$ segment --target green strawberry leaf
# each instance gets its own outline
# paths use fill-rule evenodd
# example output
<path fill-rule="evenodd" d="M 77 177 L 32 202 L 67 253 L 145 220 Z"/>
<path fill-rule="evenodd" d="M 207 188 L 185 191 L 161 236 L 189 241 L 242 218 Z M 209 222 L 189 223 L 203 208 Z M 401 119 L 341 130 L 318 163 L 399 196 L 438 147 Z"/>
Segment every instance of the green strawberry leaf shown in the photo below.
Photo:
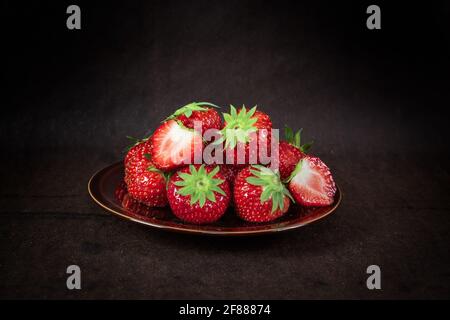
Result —
<path fill-rule="evenodd" d="M 273 213 L 278 210 L 284 210 L 284 200 L 286 196 L 293 200 L 292 196 L 286 187 L 281 180 L 279 174 L 266 167 L 259 165 L 252 165 L 250 171 L 253 176 L 247 177 L 246 181 L 250 184 L 261 187 L 262 191 L 260 197 L 260 202 L 263 203 L 267 201 L 272 201 L 272 207 L 271 212 Z"/>
<path fill-rule="evenodd" d="M 208 173 L 204 165 L 201 165 L 198 169 L 193 165 L 189 165 L 189 173 L 178 172 L 177 175 L 182 179 L 173 183 L 178 187 L 182 187 L 176 190 L 181 196 L 190 196 L 190 205 L 192 206 L 197 202 L 202 209 L 207 200 L 214 203 L 217 201 L 215 193 L 217 193 L 225 196 L 226 194 L 224 190 L 219 186 L 225 181 L 222 179 L 215 178 L 220 169 L 217 165 L 216 167 Z"/>
<path fill-rule="evenodd" d="M 256 132 L 258 128 L 255 125 L 258 119 L 254 117 L 254 115 L 257 109 L 257 105 L 249 110 L 245 109 L 245 105 L 241 108 L 239 113 L 233 105 L 230 105 L 230 113 L 222 113 L 226 124 L 221 131 L 222 138 L 215 142 L 217 144 L 221 143 L 225 141 L 225 148 L 229 148 L 231 149 L 235 148 L 238 143 L 245 143 L 249 142 L 251 137 L 251 133 Z"/>
<path fill-rule="evenodd" d="M 284 133 L 285 137 L 285 140 L 290 144 L 297 148 L 304 153 L 307 153 L 311 147 L 313 143 L 314 142 L 310 142 L 302 145 L 301 142 L 301 137 L 303 130 L 303 128 L 294 133 L 292 129 L 289 127 L 285 125 Z"/>
<path fill-rule="evenodd" d="M 192 116 L 193 111 L 204 111 L 209 110 L 203 106 L 208 106 L 216 108 L 220 108 L 220 107 L 214 104 L 207 102 L 192 102 L 176 110 L 173 114 L 166 118 L 163 122 L 167 121 L 171 119 L 174 119 L 180 116 L 180 115 L 184 115 L 188 118 Z"/>

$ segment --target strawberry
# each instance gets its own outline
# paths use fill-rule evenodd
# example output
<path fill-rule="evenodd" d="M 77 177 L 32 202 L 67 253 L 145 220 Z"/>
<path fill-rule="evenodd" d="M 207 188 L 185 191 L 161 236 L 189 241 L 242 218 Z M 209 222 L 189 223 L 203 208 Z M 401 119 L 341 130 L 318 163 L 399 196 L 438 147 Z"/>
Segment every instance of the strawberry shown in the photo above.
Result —
<path fill-rule="evenodd" d="M 198 154 L 201 158 L 203 147 L 203 143 L 202 136 L 198 133 L 191 129 L 186 128 L 184 125 L 174 120 L 168 120 L 160 125 L 149 140 L 149 142 L 152 146 L 150 155 L 155 167 L 163 171 L 170 171 L 194 162 L 194 156 Z"/>
<path fill-rule="evenodd" d="M 150 207 L 143 204 L 132 198 L 128 193 L 127 187 L 125 183 L 123 182 L 116 188 L 115 193 L 117 199 L 121 204 L 123 208 L 129 211 L 142 217 L 142 216 L 163 219 L 166 215 L 166 210 L 158 208 Z"/>
<path fill-rule="evenodd" d="M 235 179 L 238 173 L 241 169 L 239 167 L 231 165 L 223 164 L 221 165 L 220 166 L 220 171 L 228 183 L 230 187 L 231 193 L 230 206 L 234 206 L 233 192 Z"/>
<path fill-rule="evenodd" d="M 136 200 L 148 206 L 162 207 L 167 205 L 166 188 L 166 181 L 163 173 L 157 169 L 150 163 L 147 169 L 128 177 L 126 181 L 129 195 Z"/>
<path fill-rule="evenodd" d="M 245 168 L 240 171 L 235 179 L 234 192 L 234 202 L 238 216 L 247 221 L 254 222 L 267 222 L 275 219 L 286 213 L 289 208 L 291 195 L 284 185 L 281 181 L 279 175 L 270 169 L 259 165 L 253 165 Z"/>
<path fill-rule="evenodd" d="M 126 137 L 131 140 L 132 144 L 124 150 L 128 153 L 125 156 L 124 163 L 125 167 L 126 167 L 129 161 L 133 156 L 134 154 L 139 153 L 143 154 L 146 153 L 150 153 L 150 149 L 151 147 L 149 143 L 145 144 L 142 142 L 147 142 L 150 137 L 150 136 L 140 139 L 129 136 Z"/>
<path fill-rule="evenodd" d="M 126 183 L 129 195 L 134 199 L 148 206 L 153 206 L 162 207 L 167 205 L 167 200 L 165 187 L 166 181 L 164 174 L 155 167 L 150 159 L 149 150 L 150 152 L 150 144 L 146 141 L 138 144 L 132 147 L 125 158 L 125 183 Z"/>
<path fill-rule="evenodd" d="M 241 167 L 254 162 L 255 163 L 260 163 L 262 159 L 259 159 L 258 154 L 258 150 L 261 148 L 266 148 L 268 156 L 270 153 L 270 131 L 272 128 L 272 123 L 270 117 L 265 113 L 257 110 L 256 106 L 249 110 L 244 106 L 237 111 L 235 107 L 231 105 L 230 107 L 231 111 L 223 114 L 225 121 L 223 129 L 221 131 L 222 137 L 213 143 L 220 143 L 225 142 L 225 147 L 226 153 L 230 153 L 234 154 L 233 164 Z M 242 148 L 244 151 L 244 159 L 238 159 L 238 150 Z M 251 143 L 255 143 L 258 148 L 250 148 Z M 268 131 L 258 131 L 265 128 Z M 263 140 L 258 140 L 266 138 L 263 144 Z"/>
<path fill-rule="evenodd" d="M 285 137 L 286 141 L 282 141 L 278 143 L 279 149 L 279 156 L 275 158 L 278 159 L 278 166 L 280 174 L 281 179 L 284 181 L 289 178 L 289 177 L 294 170 L 298 162 L 305 156 L 306 153 L 310 148 L 313 142 L 301 145 L 301 134 L 303 129 L 301 129 L 294 134 L 293 130 L 286 126 L 285 129 Z"/>
<path fill-rule="evenodd" d="M 240 169 L 238 167 L 230 165 L 225 164 L 221 164 L 223 165 L 220 165 L 220 171 L 226 180 L 229 184 L 229 185 L 233 190 L 235 178 L 237 175 Z"/>
<path fill-rule="evenodd" d="M 180 121 L 186 128 L 194 129 L 195 123 L 196 121 L 201 123 L 201 133 L 202 133 L 209 129 L 222 129 L 222 120 L 219 114 L 216 110 L 210 107 L 220 108 L 212 103 L 206 102 L 193 102 L 189 104 L 182 107 L 177 110 L 170 116 L 166 120 L 174 119 Z"/>
<path fill-rule="evenodd" d="M 216 221 L 225 213 L 230 201 L 230 191 L 228 183 L 220 172 L 219 166 L 191 165 L 178 171 L 172 175 L 168 183 L 167 194 L 170 206 L 175 216 L 184 221 L 197 224 L 201 224 L 210 223 Z"/>
<path fill-rule="evenodd" d="M 151 150 L 151 145 L 148 141 L 144 139 L 145 140 L 136 140 L 135 144 L 130 148 L 126 155 L 124 160 L 125 170 L 125 180 L 133 174 L 139 172 L 146 170 L 149 165 L 148 160 L 145 155 L 150 154 Z"/>
<path fill-rule="evenodd" d="M 288 187 L 297 203 L 306 206 L 324 206 L 331 205 L 334 200 L 334 196 L 336 192 L 336 187 L 333 178 L 329 169 L 318 157 L 306 156 L 299 161 L 291 175 Z"/>

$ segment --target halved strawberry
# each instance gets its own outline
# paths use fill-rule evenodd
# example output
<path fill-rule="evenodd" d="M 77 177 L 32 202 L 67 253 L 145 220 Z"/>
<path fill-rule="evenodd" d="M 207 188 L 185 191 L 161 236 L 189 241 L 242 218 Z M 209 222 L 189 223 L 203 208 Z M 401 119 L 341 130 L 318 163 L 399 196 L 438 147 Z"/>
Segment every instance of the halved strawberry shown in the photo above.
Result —
<path fill-rule="evenodd" d="M 237 213 L 239 217 L 247 221 L 256 222 L 265 222 L 273 220 L 281 216 L 288 211 L 291 195 L 280 179 L 279 175 L 270 169 L 259 165 L 253 165 L 245 168 L 240 171 L 235 179 L 234 192 L 234 202 Z"/>
<path fill-rule="evenodd" d="M 230 191 L 228 183 L 220 172 L 219 166 L 190 165 L 178 171 L 172 175 L 168 183 L 167 192 L 169 203 L 173 213 L 180 219 L 192 223 L 201 224 L 210 223 L 216 221 L 225 213 L 230 201 Z"/>
<path fill-rule="evenodd" d="M 289 180 L 289 189 L 296 202 L 305 206 L 324 206 L 331 205 L 334 200 L 334 196 L 336 192 L 336 187 L 333 178 L 329 169 L 318 157 L 306 156 L 299 161 Z"/>
<path fill-rule="evenodd" d="M 294 133 L 292 129 L 286 126 L 285 129 L 285 137 L 286 141 L 282 141 L 278 144 L 279 148 L 278 150 L 279 156 L 274 158 L 278 160 L 278 166 L 280 174 L 281 179 L 284 181 L 289 178 L 289 177 L 294 170 L 298 162 L 305 156 L 306 153 L 310 148 L 313 142 L 301 145 L 301 134 L 303 129 L 301 129 L 295 133 Z"/>
<path fill-rule="evenodd" d="M 182 107 L 177 110 L 170 116 L 166 120 L 174 119 L 180 121 L 186 128 L 194 129 L 195 121 L 201 123 L 201 131 L 202 133 L 209 129 L 215 129 L 219 130 L 222 129 L 222 120 L 219 113 L 213 108 L 220 108 L 212 103 L 206 102 L 193 102 Z"/>
<path fill-rule="evenodd" d="M 193 130 L 188 128 L 174 120 L 168 120 L 160 125 L 149 140 L 152 147 L 151 150 L 151 158 L 156 168 L 157 168 L 163 171 L 170 171 L 188 164 L 194 163 L 194 155 L 201 157 L 203 148 L 203 141 L 201 135 Z"/>
<path fill-rule="evenodd" d="M 225 121 L 223 129 L 221 131 L 222 137 L 216 143 L 220 143 L 225 142 L 224 147 L 226 154 L 233 154 L 233 164 L 242 167 L 251 164 L 261 163 L 259 156 L 259 150 L 264 147 L 267 151 L 267 155 L 270 155 L 270 141 L 272 125 L 270 117 L 265 113 L 257 110 L 256 106 L 249 110 L 244 106 L 238 110 L 232 105 L 230 105 L 230 113 L 223 113 Z M 243 150 L 243 157 L 239 160 L 238 153 L 239 150 Z M 256 145 L 256 148 L 250 148 L 252 144 Z"/>

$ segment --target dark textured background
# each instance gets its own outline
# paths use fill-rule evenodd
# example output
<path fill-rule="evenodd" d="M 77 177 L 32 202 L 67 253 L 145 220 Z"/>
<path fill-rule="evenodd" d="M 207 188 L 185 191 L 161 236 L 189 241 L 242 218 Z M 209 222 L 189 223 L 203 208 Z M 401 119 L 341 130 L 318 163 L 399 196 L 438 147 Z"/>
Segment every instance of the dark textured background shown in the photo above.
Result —
<path fill-rule="evenodd" d="M 130 1 L 95 3 L 76 0 L 82 11 L 82 31 L 68 31 L 65 26 L 67 1 L 37 3 L 2 1 L 1 16 L 3 67 L 0 176 L 0 298 L 9 298 L 381 298 L 450 298 L 450 221 L 448 124 L 449 88 L 449 4 L 444 1 L 418 4 L 377 2 L 382 10 L 382 30 L 370 31 L 365 28 L 366 8 L 371 2 L 335 2 L 237 1 L 195 1 Z M 305 138 L 314 139 L 313 153 L 326 160 L 344 193 L 344 201 L 335 215 L 308 227 L 274 236 L 236 239 L 195 237 L 166 233 L 112 217 L 92 203 L 86 189 L 88 179 L 97 170 L 121 158 L 126 134 L 140 136 L 180 105 L 201 99 L 223 105 L 256 104 L 271 115 L 276 126 L 288 125 L 305 128 Z M 66 290 L 66 266 L 77 263 L 82 269 L 82 291 Z M 377 263 L 382 269 L 382 291 L 366 290 L 366 266 Z"/>

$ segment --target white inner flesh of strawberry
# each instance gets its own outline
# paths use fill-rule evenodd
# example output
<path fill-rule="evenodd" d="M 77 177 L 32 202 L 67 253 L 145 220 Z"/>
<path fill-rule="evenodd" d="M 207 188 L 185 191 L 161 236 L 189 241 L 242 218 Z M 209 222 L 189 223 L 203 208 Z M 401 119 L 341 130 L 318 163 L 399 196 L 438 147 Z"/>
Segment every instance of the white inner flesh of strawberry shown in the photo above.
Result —
<path fill-rule="evenodd" d="M 303 161 L 301 169 L 294 177 L 292 180 L 295 186 L 299 187 L 310 193 L 310 197 L 315 197 L 321 199 L 328 199 L 326 187 L 326 182 L 320 173 L 317 172 L 311 165 L 310 161 Z"/>
<path fill-rule="evenodd" d="M 175 163 L 190 163 L 191 155 L 191 147 L 193 143 L 193 137 L 194 133 L 181 127 L 175 122 L 170 128 L 168 132 L 164 136 L 160 142 L 160 150 L 159 154 L 164 158 L 169 159 Z"/>

